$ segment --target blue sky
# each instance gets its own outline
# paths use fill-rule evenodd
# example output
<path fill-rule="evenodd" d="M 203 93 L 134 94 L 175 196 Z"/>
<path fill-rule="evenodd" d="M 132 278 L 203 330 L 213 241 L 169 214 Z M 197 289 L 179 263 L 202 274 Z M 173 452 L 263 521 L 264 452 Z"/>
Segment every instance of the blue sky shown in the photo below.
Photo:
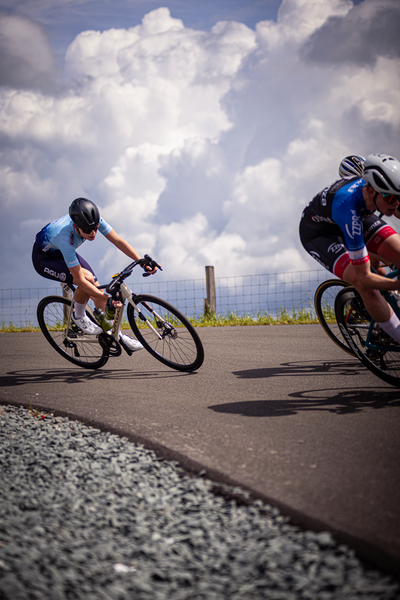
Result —
<path fill-rule="evenodd" d="M 175 0 L 164 4 L 148 1 L 0 0 L 0 199 L 3 218 L 0 223 L 1 278 L 3 287 L 39 287 L 43 282 L 31 266 L 30 253 L 35 234 L 46 223 L 66 213 L 73 198 L 86 195 L 99 205 L 102 216 L 140 252 L 153 254 L 165 268 L 160 277 L 167 280 L 204 278 L 204 265 L 214 265 L 218 276 L 305 270 L 319 268 L 303 250 L 298 239 L 298 225 L 303 207 L 318 191 L 336 179 L 340 160 L 350 153 L 387 152 L 400 158 L 399 114 L 400 86 L 400 3 L 396 0 L 281 0 L 198 2 Z M 102 282 L 128 261 L 100 235 L 93 244 L 85 243 L 81 251 Z"/>
<path fill-rule="evenodd" d="M 173 0 L 164 4 L 158 0 L 100 0 L 80 1 L 14 0 L 2 0 L 0 4 L 0 8 L 9 14 L 17 14 L 26 16 L 43 25 L 48 33 L 50 41 L 58 56 L 62 58 L 68 46 L 80 32 L 93 29 L 102 31 L 113 28 L 125 28 L 137 25 L 147 13 L 162 6 L 168 6 L 172 16 L 183 20 L 187 27 L 202 30 L 208 30 L 218 21 L 235 21 L 243 23 L 254 29 L 258 22 L 269 19 L 275 21 L 281 0 Z"/>

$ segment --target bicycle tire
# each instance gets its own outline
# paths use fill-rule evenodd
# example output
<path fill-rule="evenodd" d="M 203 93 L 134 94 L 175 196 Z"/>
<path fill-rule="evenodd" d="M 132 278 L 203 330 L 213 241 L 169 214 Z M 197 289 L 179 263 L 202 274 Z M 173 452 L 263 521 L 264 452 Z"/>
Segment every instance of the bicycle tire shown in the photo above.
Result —
<path fill-rule="evenodd" d="M 109 357 L 109 354 L 106 348 L 99 343 L 94 341 L 93 336 L 89 338 L 84 334 L 73 324 L 71 324 L 68 334 L 70 341 L 67 340 L 65 325 L 65 308 L 71 308 L 71 300 L 58 296 L 49 296 L 42 299 L 39 303 L 37 309 L 37 317 L 39 324 L 41 330 L 47 340 L 56 351 L 67 360 L 76 365 L 88 369 L 96 369 L 105 365 Z"/>
<path fill-rule="evenodd" d="M 336 345 L 349 354 L 354 356 L 354 353 L 345 340 L 342 334 L 336 319 L 334 306 L 336 296 L 344 287 L 348 287 L 349 284 L 339 279 L 331 279 L 321 283 L 316 290 L 314 297 L 314 304 L 316 313 L 320 324 L 328 336 Z"/>
<path fill-rule="evenodd" d="M 175 308 L 167 302 L 151 295 L 142 294 L 132 297 L 138 308 L 139 312 L 129 303 L 127 309 L 127 315 L 130 326 L 136 337 L 150 354 L 164 364 L 176 370 L 189 372 L 199 369 L 204 359 L 204 351 L 202 343 L 196 331 L 189 321 Z M 161 320 L 154 316 L 153 311 L 160 316 Z M 156 332 L 150 327 L 149 323 L 153 326 Z"/>
<path fill-rule="evenodd" d="M 400 350 L 374 351 L 366 346 L 367 335 L 370 329 L 371 319 L 358 292 L 353 287 L 347 287 L 338 294 L 335 304 L 335 310 L 338 324 L 355 355 L 371 372 L 384 381 L 396 387 L 400 387 Z M 371 339 L 374 343 L 399 349 L 399 345 L 375 323 L 372 330 Z"/>

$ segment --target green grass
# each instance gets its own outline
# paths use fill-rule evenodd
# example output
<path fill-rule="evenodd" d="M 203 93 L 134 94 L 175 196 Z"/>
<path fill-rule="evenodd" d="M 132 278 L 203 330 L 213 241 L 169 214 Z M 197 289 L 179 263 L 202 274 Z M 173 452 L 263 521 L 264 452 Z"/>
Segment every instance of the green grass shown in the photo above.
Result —
<path fill-rule="evenodd" d="M 267 325 L 292 324 L 303 324 L 318 323 L 316 316 L 310 311 L 303 309 L 296 311 L 289 311 L 281 308 L 277 315 L 271 315 L 267 312 L 259 313 L 255 316 L 239 314 L 232 312 L 226 315 L 219 315 L 206 313 L 199 317 L 189 318 L 190 322 L 196 327 L 240 326 Z"/>
<path fill-rule="evenodd" d="M 212 313 L 206 313 L 199 316 L 188 318 L 191 323 L 196 327 L 244 326 L 263 325 L 298 324 L 313 324 L 319 322 L 313 311 L 304 309 L 288 311 L 282 307 L 277 315 L 271 315 L 267 312 L 259 313 L 254 317 L 249 315 L 239 314 L 232 312 L 226 315 L 219 315 Z M 23 326 L 16 326 L 11 322 L 7 325 L 4 323 L 0 323 L 0 332 L 6 333 L 13 332 L 39 332 L 41 328 L 27 323 Z M 122 329 L 130 329 L 129 324 L 125 319 L 122 324 Z"/>
<path fill-rule="evenodd" d="M 26 323 L 25 325 L 21 326 L 16 326 L 11 322 L 7 325 L 4 323 L 0 323 L 0 332 L 4 333 L 25 332 L 39 332 L 41 331 L 39 326 L 35 326 L 31 324 Z"/>

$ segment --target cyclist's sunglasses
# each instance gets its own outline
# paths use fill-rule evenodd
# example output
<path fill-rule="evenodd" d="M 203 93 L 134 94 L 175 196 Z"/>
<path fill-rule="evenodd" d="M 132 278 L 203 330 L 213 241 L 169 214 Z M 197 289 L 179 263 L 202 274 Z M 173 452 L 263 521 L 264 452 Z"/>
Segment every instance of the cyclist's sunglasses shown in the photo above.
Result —
<path fill-rule="evenodd" d="M 400 197 L 399 195 L 385 194 L 381 194 L 383 199 L 389 204 L 393 204 L 395 201 L 399 201 L 400 203 Z"/>
<path fill-rule="evenodd" d="M 93 231 L 97 231 L 99 226 L 97 224 L 96 226 L 86 229 L 80 228 L 80 229 L 83 233 L 88 235 L 89 234 Z"/>

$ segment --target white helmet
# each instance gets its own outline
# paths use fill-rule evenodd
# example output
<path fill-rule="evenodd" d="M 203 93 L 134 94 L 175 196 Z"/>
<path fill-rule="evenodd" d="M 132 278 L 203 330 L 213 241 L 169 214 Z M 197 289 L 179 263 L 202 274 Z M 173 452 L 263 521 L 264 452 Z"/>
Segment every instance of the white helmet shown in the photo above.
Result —
<path fill-rule="evenodd" d="M 400 195 L 400 162 L 395 158 L 386 154 L 371 154 L 365 159 L 363 177 L 373 188 L 377 193 L 387 194 Z"/>
<path fill-rule="evenodd" d="M 348 179 L 356 176 L 358 177 L 362 177 L 364 168 L 364 162 L 365 160 L 362 156 L 351 155 L 344 158 L 341 162 L 339 168 L 339 173 L 340 177 L 344 179 Z"/>

